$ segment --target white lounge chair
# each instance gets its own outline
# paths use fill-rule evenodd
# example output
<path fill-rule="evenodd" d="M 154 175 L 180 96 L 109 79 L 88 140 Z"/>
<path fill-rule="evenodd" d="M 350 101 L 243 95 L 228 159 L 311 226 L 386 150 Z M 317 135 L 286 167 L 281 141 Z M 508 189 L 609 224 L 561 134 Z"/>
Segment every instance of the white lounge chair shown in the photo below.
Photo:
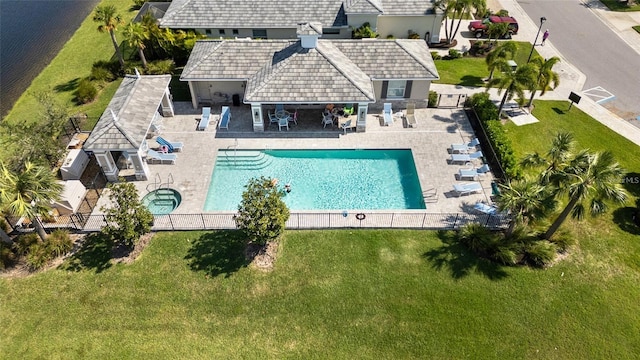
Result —
<path fill-rule="evenodd" d="M 479 141 L 476 137 L 469 142 L 470 143 L 464 144 L 452 144 L 451 147 L 451 152 L 454 153 L 456 152 L 461 153 L 468 153 L 468 152 L 473 150 L 474 151 L 477 149 L 476 146 L 479 145 Z"/>
<path fill-rule="evenodd" d="M 177 158 L 177 155 L 172 153 L 162 153 L 149 149 L 147 152 L 147 160 L 148 162 L 152 162 L 154 160 L 158 161 L 161 163 L 167 162 L 174 165 Z"/>
<path fill-rule="evenodd" d="M 490 171 L 489 165 L 485 164 L 479 168 L 463 169 L 459 169 L 459 177 L 460 179 L 467 178 L 475 179 L 480 175 L 484 175 L 485 173 Z"/>
<path fill-rule="evenodd" d="M 393 122 L 392 108 L 392 104 L 390 103 L 384 103 L 383 115 L 384 123 L 385 126 L 391 125 Z"/>
<path fill-rule="evenodd" d="M 228 127 L 230 122 L 231 116 L 230 110 L 228 106 L 222 106 L 220 118 L 220 120 L 218 124 L 218 128 L 221 129 L 229 129 Z"/>
<path fill-rule="evenodd" d="M 172 153 L 172 152 L 181 151 L 184 145 L 182 142 L 171 142 L 159 136 L 156 139 L 156 141 L 159 145 L 167 147 L 169 152 Z"/>
<path fill-rule="evenodd" d="M 454 191 L 457 195 L 457 196 L 466 195 L 476 192 L 480 192 L 483 190 L 482 185 L 478 182 L 473 182 L 469 183 L 455 184 L 453 185 Z"/>
<path fill-rule="evenodd" d="M 498 210 L 495 206 L 486 204 L 481 202 L 479 202 L 474 205 L 474 209 L 482 213 L 491 215 L 496 214 Z"/>
<path fill-rule="evenodd" d="M 198 125 L 198 130 L 205 130 L 208 126 L 210 119 L 210 115 L 211 110 L 210 107 L 203 107 L 200 121 Z"/>
<path fill-rule="evenodd" d="M 406 123 L 407 121 L 407 126 L 412 128 L 417 127 L 417 123 L 414 112 L 415 112 L 415 103 L 408 103 L 405 115 Z"/>
<path fill-rule="evenodd" d="M 478 151 L 470 154 L 452 154 L 450 159 L 451 163 L 462 162 L 460 163 L 465 163 L 470 162 L 475 159 L 477 159 L 483 157 L 482 151 Z"/>

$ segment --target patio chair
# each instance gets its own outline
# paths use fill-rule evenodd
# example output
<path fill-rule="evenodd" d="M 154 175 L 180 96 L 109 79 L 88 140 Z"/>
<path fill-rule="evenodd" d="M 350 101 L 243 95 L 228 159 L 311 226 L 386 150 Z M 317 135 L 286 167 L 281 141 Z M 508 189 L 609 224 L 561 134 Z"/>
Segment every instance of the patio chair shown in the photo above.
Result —
<path fill-rule="evenodd" d="M 279 123 L 278 119 L 269 109 L 268 114 L 269 122 L 270 124 L 275 123 Z"/>
<path fill-rule="evenodd" d="M 282 104 L 276 104 L 275 109 L 275 111 L 276 113 L 280 111 L 284 111 L 284 105 Z"/>
<path fill-rule="evenodd" d="M 224 129 L 222 128 L 229 130 L 229 125 L 231 117 L 230 110 L 228 106 L 222 106 L 220 118 L 218 125 L 219 130 L 220 129 Z"/>
<path fill-rule="evenodd" d="M 328 114 L 323 113 L 323 121 L 322 119 L 323 128 L 326 128 L 326 125 L 331 125 L 333 128 L 333 116 L 330 114 L 326 115 Z"/>
<path fill-rule="evenodd" d="M 384 125 L 387 126 L 393 123 L 393 121 L 392 108 L 391 103 L 384 103 L 383 115 L 384 121 Z"/>
<path fill-rule="evenodd" d="M 417 126 L 417 123 L 414 112 L 415 112 L 415 103 L 408 103 L 407 106 L 405 117 L 407 124 L 407 126 L 413 128 Z"/>
<path fill-rule="evenodd" d="M 466 153 L 472 150 L 476 150 L 477 149 L 477 145 L 479 145 L 479 141 L 477 138 L 473 138 L 469 143 L 465 144 L 452 144 L 451 147 L 451 152 Z"/>
<path fill-rule="evenodd" d="M 344 108 L 343 109 L 344 116 L 347 117 L 353 114 L 354 112 L 354 105 L 352 104 L 346 104 Z"/>
<path fill-rule="evenodd" d="M 458 196 L 467 195 L 477 192 L 481 192 L 483 190 L 482 185 L 478 182 L 470 182 L 472 183 L 454 184 L 453 186 L 454 190 L 453 188 L 454 193 Z"/>
<path fill-rule="evenodd" d="M 293 122 L 296 126 L 297 124 L 297 111 L 298 110 L 294 111 L 293 116 L 289 117 L 289 122 Z"/>
<path fill-rule="evenodd" d="M 347 129 L 353 128 L 352 127 L 352 121 L 353 120 L 349 119 L 341 125 L 341 127 L 344 131 L 345 136 L 346 134 Z"/>
<path fill-rule="evenodd" d="M 479 168 L 465 169 L 460 169 L 459 172 L 459 177 L 460 179 L 467 178 L 471 178 L 472 180 L 476 179 L 479 175 L 483 175 L 491 169 L 489 167 L 486 163 Z"/>
<path fill-rule="evenodd" d="M 498 211 L 497 207 L 493 205 L 486 204 L 482 202 L 479 202 L 474 205 L 474 209 L 482 213 L 492 215 L 496 214 Z"/>
<path fill-rule="evenodd" d="M 458 162 L 465 163 L 470 162 L 475 159 L 477 159 L 483 157 L 482 151 L 476 151 L 476 152 L 469 154 L 451 154 L 451 160 L 450 158 L 451 163 L 454 163 Z"/>
<path fill-rule="evenodd" d="M 289 117 L 283 117 L 279 119 L 279 124 L 278 122 L 280 132 L 283 127 L 286 127 L 287 131 L 289 130 L 289 126 L 288 125 L 289 121 Z"/>
<path fill-rule="evenodd" d="M 181 151 L 183 147 L 183 143 L 181 142 L 171 142 L 159 136 L 156 139 L 156 141 L 159 145 L 168 147 L 168 152 L 172 153 L 173 152 L 177 152 Z"/>
<path fill-rule="evenodd" d="M 155 160 L 160 162 L 161 163 L 167 162 L 170 164 L 175 164 L 176 158 L 177 160 L 177 155 L 172 153 L 161 153 L 150 149 L 148 150 L 147 151 L 147 162 L 151 162 Z"/>
<path fill-rule="evenodd" d="M 198 130 L 205 130 L 208 126 L 210 120 L 210 116 L 211 108 L 209 107 L 203 107 L 200 121 L 198 125 Z"/>

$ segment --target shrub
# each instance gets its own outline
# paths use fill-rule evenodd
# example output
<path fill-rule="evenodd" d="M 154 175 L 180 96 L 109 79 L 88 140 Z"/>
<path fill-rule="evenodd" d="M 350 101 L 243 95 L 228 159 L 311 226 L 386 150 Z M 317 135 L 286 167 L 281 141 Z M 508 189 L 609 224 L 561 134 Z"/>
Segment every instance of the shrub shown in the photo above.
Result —
<path fill-rule="evenodd" d="M 497 16 L 502 17 L 508 17 L 509 15 L 509 14 L 508 10 L 503 9 L 499 10 L 496 14 Z"/>
<path fill-rule="evenodd" d="M 495 247 L 495 248 L 491 257 L 494 260 L 502 264 L 511 266 L 514 265 L 518 262 L 518 257 L 515 250 L 512 246 L 506 245 L 499 245 Z"/>
<path fill-rule="evenodd" d="M 32 233 L 24 234 L 19 236 L 15 244 L 16 250 L 18 255 L 25 255 L 28 253 L 31 246 L 39 242 L 39 237 L 37 233 L 33 232 Z"/>
<path fill-rule="evenodd" d="M 391 34 L 387 36 L 386 39 L 395 39 L 395 36 Z"/>
<path fill-rule="evenodd" d="M 557 248 L 560 253 L 565 253 L 569 247 L 573 246 L 576 242 L 575 238 L 568 233 L 563 231 L 558 233 L 550 240 Z"/>
<path fill-rule="evenodd" d="M 431 55 L 433 59 L 434 60 L 438 60 L 442 59 L 442 57 L 437 51 L 433 51 L 432 50 Z"/>
<path fill-rule="evenodd" d="M 167 60 L 161 60 L 150 62 L 149 61 L 148 66 L 145 72 L 146 74 L 155 75 L 169 74 L 173 74 L 175 68 L 175 64 L 173 60 L 169 59 Z"/>
<path fill-rule="evenodd" d="M 556 256 L 557 250 L 555 245 L 548 241 L 544 240 L 535 241 L 528 244 L 525 249 L 525 257 L 528 263 L 533 266 L 542 267 L 546 266 L 554 260 Z"/>
<path fill-rule="evenodd" d="M 409 30 L 408 33 L 408 39 L 419 39 L 421 38 L 420 35 L 412 30 Z"/>
<path fill-rule="evenodd" d="M 1 218 L 0 219 L 0 229 L 1 229 L 6 233 L 10 233 L 12 230 L 8 223 L 5 219 Z"/>
<path fill-rule="evenodd" d="M 448 54 L 449 58 L 452 59 L 457 59 L 462 57 L 463 56 L 461 52 L 455 49 L 449 49 Z"/>
<path fill-rule="evenodd" d="M 428 106 L 429 108 L 433 108 L 437 107 L 438 97 L 438 93 L 435 91 L 431 90 L 430 92 L 429 90 L 428 101 Z"/>
<path fill-rule="evenodd" d="M 48 261 L 52 259 L 52 255 L 45 243 L 39 241 L 36 243 L 31 245 L 26 256 L 26 263 L 31 269 L 36 270 L 42 268 Z"/>
<path fill-rule="evenodd" d="M 70 236 L 68 231 L 59 229 L 52 232 L 46 241 L 47 248 L 54 257 L 58 257 L 67 253 L 72 249 L 73 245 L 73 241 Z"/>
<path fill-rule="evenodd" d="M 76 98 L 78 103 L 83 104 L 89 103 L 95 99 L 97 95 L 98 91 L 96 87 L 89 79 L 85 78 L 80 81 L 76 93 Z"/>
<path fill-rule="evenodd" d="M 13 248 L 9 245 L 5 243 L 1 242 L 0 243 L 0 269 L 4 269 L 13 265 L 16 259 L 16 255 Z"/>
<path fill-rule="evenodd" d="M 93 63 L 90 78 L 97 81 L 105 81 L 110 82 L 114 80 L 118 77 L 120 71 L 120 67 L 118 61 L 97 61 Z"/>
<path fill-rule="evenodd" d="M 461 228 L 458 234 L 458 239 L 460 242 L 471 250 L 477 253 L 489 253 L 494 241 L 494 236 L 490 230 L 478 223 L 469 223 Z"/>
<path fill-rule="evenodd" d="M 120 244 L 129 248 L 133 248 L 141 236 L 150 231 L 153 221 L 153 216 L 149 210 L 143 205 L 138 195 L 137 189 L 133 183 L 121 181 L 122 182 L 109 184 L 108 187 L 110 189 L 109 198 L 110 202 L 116 206 L 110 207 L 103 207 L 100 209 L 104 212 L 107 224 L 101 231 L 106 237 L 116 244 Z"/>

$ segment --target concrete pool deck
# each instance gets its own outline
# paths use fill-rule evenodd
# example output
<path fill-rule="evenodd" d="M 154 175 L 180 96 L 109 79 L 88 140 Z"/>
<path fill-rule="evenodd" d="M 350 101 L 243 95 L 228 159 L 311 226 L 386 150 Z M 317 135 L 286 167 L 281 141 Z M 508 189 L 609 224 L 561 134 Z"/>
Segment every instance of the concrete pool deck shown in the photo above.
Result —
<path fill-rule="evenodd" d="M 490 202 L 492 177 L 490 173 L 476 179 L 482 184 L 483 192 L 458 197 L 453 191 L 453 184 L 466 182 L 457 179 L 458 169 L 468 167 L 464 164 L 449 164 L 451 144 L 467 143 L 474 135 L 463 109 L 415 109 L 417 127 L 408 128 L 400 116 L 394 116 L 394 123 L 384 127 L 377 111 L 368 115 L 366 132 L 359 133 L 349 130 L 345 133 L 335 126 L 323 128 L 320 109 L 299 110 L 298 125 L 292 124 L 289 131 L 285 130 L 279 131 L 277 124 L 266 125 L 264 132 L 253 132 L 249 106 L 230 107 L 232 116 L 229 130 L 216 128 L 217 122 L 213 120 L 205 131 L 195 131 L 202 109 L 193 109 L 190 103 L 176 102 L 175 106 L 176 116 L 163 118 L 161 136 L 171 142 L 184 142 L 184 149 L 177 153 L 176 164 L 149 164 L 150 181 L 133 181 L 142 197 L 155 188 L 159 178 L 163 184 L 170 182 L 169 186 L 179 190 L 182 196 L 182 204 L 172 213 L 179 214 L 195 214 L 202 213 L 218 150 L 231 148 L 259 150 L 264 149 L 411 149 L 425 197 L 428 213 L 473 213 L 473 205 L 479 201 Z M 220 114 L 220 106 L 212 106 L 212 116 Z M 156 147 L 154 139 L 149 139 L 149 147 Z M 107 200 L 104 195 L 95 210 Z"/>

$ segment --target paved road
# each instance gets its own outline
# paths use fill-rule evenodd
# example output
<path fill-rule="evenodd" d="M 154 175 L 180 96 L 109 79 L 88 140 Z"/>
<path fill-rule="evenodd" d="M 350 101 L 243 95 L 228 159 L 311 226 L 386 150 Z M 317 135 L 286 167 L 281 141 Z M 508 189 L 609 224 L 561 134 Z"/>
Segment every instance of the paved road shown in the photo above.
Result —
<path fill-rule="evenodd" d="M 542 16 L 548 18 L 542 30 L 549 29 L 551 34 L 549 39 L 553 44 L 568 60 L 585 74 L 587 79 L 582 91 L 600 86 L 613 94 L 616 98 L 601 104 L 621 117 L 640 127 L 640 121 L 636 120 L 640 113 L 640 56 L 623 41 L 608 27 L 586 6 L 579 0 L 544 1 L 534 0 L 518 0 L 519 4 L 532 19 L 538 19 Z"/>

